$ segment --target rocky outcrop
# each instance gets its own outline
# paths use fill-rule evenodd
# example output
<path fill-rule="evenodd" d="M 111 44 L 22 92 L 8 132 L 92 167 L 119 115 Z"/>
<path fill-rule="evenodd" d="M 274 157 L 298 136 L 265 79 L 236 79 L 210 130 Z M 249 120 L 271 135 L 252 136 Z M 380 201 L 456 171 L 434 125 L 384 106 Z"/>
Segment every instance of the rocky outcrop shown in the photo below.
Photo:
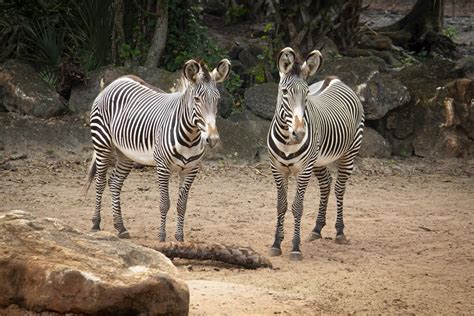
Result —
<path fill-rule="evenodd" d="M 406 105 L 391 111 L 380 121 L 377 130 L 393 145 L 393 154 L 405 156 L 414 155 L 425 157 L 447 158 L 454 157 L 472 157 L 474 150 L 474 139 L 473 135 L 474 121 L 474 85 L 472 80 L 466 78 L 456 79 L 457 74 L 455 64 L 447 60 L 433 59 L 424 64 L 407 67 L 397 75 L 408 89 L 413 99 Z"/>
<path fill-rule="evenodd" d="M 248 109 L 249 109 L 255 114 L 267 120 L 271 120 L 274 115 L 276 106 L 278 91 L 278 84 L 274 83 L 266 83 L 264 84 L 256 85 L 250 88 L 245 91 L 245 103 Z"/>
<path fill-rule="evenodd" d="M 410 95 L 407 88 L 397 79 L 387 73 L 387 65 L 381 58 L 373 57 L 347 58 L 347 57 L 330 60 L 324 63 L 322 71 L 311 81 L 318 81 L 327 76 L 337 76 L 345 83 L 351 87 L 359 96 L 364 107 L 366 119 L 371 120 L 376 120 L 382 118 L 385 114 L 391 110 L 404 105 L 410 101 Z"/>
<path fill-rule="evenodd" d="M 94 100 L 101 91 L 101 80 L 103 80 L 104 86 L 106 86 L 116 79 L 122 76 L 131 74 L 136 75 L 146 81 L 146 82 L 163 90 L 168 91 L 172 88 L 176 81 L 180 77 L 180 73 L 172 73 L 162 69 L 141 67 L 133 68 L 111 66 L 106 66 L 90 73 L 87 80 L 83 83 L 72 88 L 71 95 L 69 101 L 69 109 L 75 113 L 83 113 L 90 110 L 91 107 Z"/>
<path fill-rule="evenodd" d="M 59 115 L 65 111 L 66 107 L 62 103 L 58 95 L 52 86 L 48 85 L 31 66 L 20 62 L 16 60 L 8 60 L 0 66 L 0 96 L 3 100 L 0 100 L 0 108 L 4 108 L 7 112 L 15 112 L 43 118 L 48 118 Z"/>
<path fill-rule="evenodd" d="M 227 159 L 238 162 L 244 161 L 248 161 L 252 162 L 266 160 L 266 139 L 268 131 L 271 122 L 258 117 L 246 109 L 244 112 L 231 115 L 228 119 L 223 119 L 219 117 L 217 120 L 217 126 L 221 141 L 218 147 L 211 150 L 206 154 L 204 159 L 212 160 L 219 159 Z"/>
<path fill-rule="evenodd" d="M 14 211 L 7 213 L 0 213 L 0 309 L 15 304 L 25 311 L 106 315 L 123 315 L 134 314 L 153 315 L 162 314 L 185 315 L 189 308 L 189 293 L 186 283 L 178 278 L 177 271 L 169 259 L 159 252 L 121 240 L 109 233 L 83 234 L 59 220 L 50 218 L 37 218 L 30 213 L 19 211 Z"/>
<path fill-rule="evenodd" d="M 387 158 L 391 156 L 391 146 L 378 132 L 373 129 L 369 127 L 365 127 L 364 130 L 362 144 L 359 153 L 359 157 L 370 157 Z"/>
<path fill-rule="evenodd" d="M 474 81 L 467 79 L 458 79 L 437 90 L 436 96 L 433 100 L 429 100 L 419 112 L 423 113 L 413 141 L 413 146 L 415 155 L 426 157 L 442 157 L 446 158 L 455 157 L 468 157 L 474 155 Z"/>

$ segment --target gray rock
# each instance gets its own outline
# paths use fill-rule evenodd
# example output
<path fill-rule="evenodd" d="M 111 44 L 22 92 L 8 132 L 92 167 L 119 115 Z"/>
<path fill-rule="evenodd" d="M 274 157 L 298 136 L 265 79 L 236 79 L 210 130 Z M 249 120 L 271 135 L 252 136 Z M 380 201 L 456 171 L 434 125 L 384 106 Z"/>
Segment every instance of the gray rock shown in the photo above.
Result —
<path fill-rule="evenodd" d="M 238 43 L 234 43 L 234 44 L 231 48 L 228 53 L 230 59 L 238 59 L 238 57 L 240 53 L 243 49 L 243 47 Z M 233 66 L 233 63 L 232 64 Z"/>
<path fill-rule="evenodd" d="M 259 161 L 264 158 L 264 153 L 266 150 L 266 139 L 270 122 L 262 119 L 247 111 L 244 113 L 236 114 L 227 119 L 218 118 L 217 122 L 217 126 L 221 140 L 221 144 L 215 149 L 207 153 L 205 159 L 211 160 L 214 159 L 225 159 L 238 162 L 247 161 Z"/>
<path fill-rule="evenodd" d="M 16 60 L 8 60 L 0 66 L 0 85 L 3 96 L 2 101 L 0 101 L 1 106 L 7 111 L 30 115 L 43 118 L 48 118 L 62 114 L 67 109 L 60 100 L 59 96 L 52 86 L 48 85 L 31 66 L 22 63 Z"/>
<path fill-rule="evenodd" d="M 383 72 L 386 71 L 386 64 L 382 59 L 371 56 L 370 57 L 348 58 L 344 57 L 331 60 L 324 63 L 321 73 L 314 79 L 310 82 L 321 81 L 324 77 L 336 75 L 345 83 L 349 85 L 359 96 L 364 106 L 366 119 L 372 120 L 379 119 L 385 115 L 388 111 L 408 103 L 410 99 L 410 95 L 407 88 L 397 79 L 391 75 Z"/>
<path fill-rule="evenodd" d="M 355 91 L 359 96 L 363 104 L 366 117 L 366 119 L 371 120 L 379 119 L 385 116 L 386 113 L 393 109 L 406 104 L 410 101 L 410 95 L 407 88 L 399 81 L 387 74 L 375 73 L 368 81 L 359 85 L 355 89 Z"/>
<path fill-rule="evenodd" d="M 85 83 L 76 86 L 72 88 L 69 104 L 69 109 L 75 113 L 84 113 L 90 109 L 94 100 L 101 90 L 100 85 L 101 80 L 103 79 L 105 87 L 113 81 L 118 78 L 125 75 L 135 75 L 141 78 L 150 84 L 155 86 L 163 90 L 168 91 L 172 88 L 180 76 L 180 72 L 172 73 L 162 69 L 156 68 L 147 68 L 140 66 L 135 69 L 134 68 L 120 67 L 108 65 L 90 73 Z"/>
<path fill-rule="evenodd" d="M 458 60 L 455 65 L 451 72 L 455 74 L 460 77 L 464 77 L 469 79 L 474 80 L 474 56 L 468 56 Z"/>
<path fill-rule="evenodd" d="M 147 68 L 140 66 L 135 70 L 131 72 L 144 80 L 148 83 L 157 87 L 167 92 L 174 87 L 177 81 L 181 76 L 182 71 L 170 72 L 164 69 L 154 68 Z"/>
<path fill-rule="evenodd" d="M 324 41 L 324 46 L 320 51 L 323 57 L 323 64 L 333 59 L 337 56 L 339 56 L 339 51 L 336 44 L 335 45 L 334 41 L 329 38 L 325 36 L 322 40 L 323 43 Z"/>
<path fill-rule="evenodd" d="M 13 211 L 6 213 L 0 213 L 0 286 L 0 308 L 6 308 L 11 304 L 16 304 L 27 313 L 27 311 L 102 315 L 100 314 L 185 315 L 189 312 L 189 290 L 185 282 L 179 278 L 177 270 L 168 258 L 156 251 L 122 240 L 107 232 L 83 233 L 54 218 L 37 218 L 31 213 L 20 211 Z"/>
<path fill-rule="evenodd" d="M 322 80 L 327 76 L 336 76 L 353 88 L 368 81 L 375 73 L 384 71 L 388 68 L 386 64 L 382 59 L 372 56 L 367 57 L 359 57 L 357 58 L 341 57 L 323 60 L 323 65 L 321 71 L 309 82 L 311 83 Z"/>
<path fill-rule="evenodd" d="M 104 86 L 106 86 L 116 79 L 124 75 L 132 74 L 132 69 L 125 67 L 118 67 L 111 65 L 100 68 L 90 73 L 87 80 L 83 83 L 72 88 L 68 106 L 71 111 L 75 113 L 83 113 L 90 110 L 93 102 L 101 90 L 100 83 L 103 78 Z"/>
<path fill-rule="evenodd" d="M 233 97 L 230 93 L 226 91 L 223 85 L 219 85 L 220 94 L 221 98 L 218 105 L 218 114 L 223 118 L 228 118 L 231 114 L 234 108 L 233 103 Z"/>
<path fill-rule="evenodd" d="M 359 152 L 359 156 L 364 157 L 368 157 L 387 158 L 391 156 L 391 146 L 378 132 L 373 129 L 369 127 L 365 127 L 363 137 L 361 148 Z"/>
<path fill-rule="evenodd" d="M 450 157 L 471 157 L 474 143 L 474 108 L 473 104 L 474 92 L 474 81 L 467 79 L 459 79 L 439 88 L 434 98 L 426 100 L 423 106 L 417 107 L 415 114 L 418 124 L 413 141 L 413 146 L 415 155 L 425 157 L 452 158 Z"/>
<path fill-rule="evenodd" d="M 59 120 L 52 122 L 42 119 L 31 117 L 27 117 L 13 113 L 0 113 L 0 133 L 3 145 L 6 151 L 11 152 L 26 152 L 30 151 L 51 152 L 59 152 L 81 150 L 87 150 L 87 156 L 90 156 L 90 147 L 92 146 L 90 128 L 85 126 L 83 120 L 78 117 L 66 116 Z"/>
<path fill-rule="evenodd" d="M 259 62 L 257 57 L 253 54 L 249 48 L 245 48 L 239 53 L 238 57 L 240 61 L 241 61 L 243 66 L 247 69 L 257 66 Z"/>
<path fill-rule="evenodd" d="M 246 107 L 250 109 L 254 113 L 259 116 L 265 119 L 270 120 L 273 118 L 275 111 L 278 93 L 278 83 L 263 83 L 265 84 L 256 85 L 246 90 L 244 94 Z"/>

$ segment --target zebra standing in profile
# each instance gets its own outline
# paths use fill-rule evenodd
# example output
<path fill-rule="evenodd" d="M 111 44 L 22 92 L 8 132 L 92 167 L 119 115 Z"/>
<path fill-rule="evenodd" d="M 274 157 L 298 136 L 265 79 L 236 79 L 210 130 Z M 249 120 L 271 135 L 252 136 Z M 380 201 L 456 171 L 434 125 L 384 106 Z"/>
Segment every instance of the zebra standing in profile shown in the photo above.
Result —
<path fill-rule="evenodd" d="M 161 220 L 159 232 L 160 242 L 166 239 L 166 217 L 170 206 L 169 191 L 169 183 L 172 172 L 178 172 L 180 176 L 179 196 L 177 206 L 177 228 L 175 237 L 179 241 L 183 241 L 183 226 L 189 190 L 198 171 L 200 161 L 208 146 L 214 147 L 219 139 L 216 123 L 217 106 L 220 96 L 216 84 L 226 79 L 230 70 L 230 62 L 224 58 L 213 71 L 209 72 L 206 65 L 202 61 L 190 60 L 184 64 L 181 82 L 182 86 L 179 92 L 166 93 L 149 85 L 138 77 L 132 76 L 121 77 L 110 84 L 98 95 L 92 106 L 90 123 L 94 152 L 88 174 L 87 189 L 95 175 L 96 193 L 96 208 L 92 219 L 93 225 L 92 230 L 100 230 L 101 213 L 101 201 L 106 182 L 107 169 L 112 163 L 115 155 L 116 162 L 109 180 L 109 184 L 112 197 L 113 221 L 120 238 L 130 238 L 129 234 L 123 223 L 120 202 L 120 194 L 123 183 L 130 172 L 135 162 L 145 165 L 156 166 L 160 195 L 160 206 Z"/>
<path fill-rule="evenodd" d="M 287 198 L 288 178 L 290 174 L 296 175 L 297 179 L 296 195 L 292 207 L 295 222 L 292 251 L 290 255 L 290 260 L 302 260 L 300 248 L 300 228 L 305 190 L 313 172 L 318 180 L 321 194 L 317 221 L 309 240 L 321 238 L 321 229 L 325 226 L 326 212 L 331 182 L 331 176 L 326 166 L 332 162 L 337 162 L 338 172 L 335 188 L 337 203 L 336 242 L 344 242 L 343 201 L 346 184 L 353 170 L 355 157 L 361 145 L 364 123 L 364 113 L 360 100 L 350 88 L 335 77 L 328 77 L 323 81 L 308 87 L 306 79 L 318 70 L 322 62 L 322 57 L 319 51 L 312 51 L 303 64 L 299 63 L 293 50 L 288 47 L 280 51 L 277 61 L 280 77 L 277 105 L 275 114 L 270 127 L 267 141 L 271 162 L 271 168 L 277 187 L 277 221 L 275 239 L 269 254 L 273 256 L 281 255 L 281 245 L 284 235 L 283 227 L 285 214 L 287 210 Z"/>

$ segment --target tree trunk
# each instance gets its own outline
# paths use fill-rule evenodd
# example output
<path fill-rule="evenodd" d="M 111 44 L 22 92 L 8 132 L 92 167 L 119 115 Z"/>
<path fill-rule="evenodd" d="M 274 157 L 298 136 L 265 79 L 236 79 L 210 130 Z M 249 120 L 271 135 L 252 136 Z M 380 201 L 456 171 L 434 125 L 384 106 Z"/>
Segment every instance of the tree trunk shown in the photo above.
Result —
<path fill-rule="evenodd" d="M 344 50 L 353 45 L 356 41 L 356 35 L 359 25 L 359 17 L 362 10 L 362 0 L 329 1 L 317 0 L 296 1 L 288 0 L 272 0 L 272 4 L 275 10 L 274 18 L 275 26 L 275 34 L 276 46 L 290 46 L 300 54 L 304 55 L 319 46 L 322 46 L 322 40 L 326 35 L 335 41 L 339 48 Z"/>
<path fill-rule="evenodd" d="M 259 254 L 250 248 L 235 246 L 231 246 L 219 244 L 212 244 L 193 242 L 163 242 L 150 248 L 152 248 L 162 253 L 170 258 L 178 258 L 200 260 L 212 260 L 240 266 L 249 269 L 272 267 L 271 262 L 265 257 Z"/>
<path fill-rule="evenodd" d="M 436 54 L 448 57 L 455 57 L 456 46 L 450 39 L 442 34 L 444 15 L 445 0 L 417 0 L 411 11 L 405 17 L 391 25 L 377 29 L 381 33 L 390 37 L 395 45 L 400 46 L 408 50 L 418 52 L 426 51 L 429 55 Z"/>
<path fill-rule="evenodd" d="M 121 46 L 125 43 L 125 39 L 123 26 L 124 10 L 124 4 L 123 0 L 114 0 L 114 15 L 113 19 L 112 40 L 112 63 L 117 64 L 120 58 L 119 53 Z"/>
<path fill-rule="evenodd" d="M 405 17 L 391 25 L 379 29 L 382 31 L 393 31 L 404 30 L 411 33 L 416 37 L 420 37 L 428 31 L 433 31 L 438 33 L 442 31 L 443 26 L 444 10 L 445 0 L 417 0 L 417 1 L 409 13 Z"/>
<path fill-rule="evenodd" d="M 168 30 L 168 0 L 157 0 L 156 7 L 156 23 L 155 30 L 150 46 L 145 63 L 145 66 L 151 68 L 157 67 L 160 61 L 163 56 L 167 38 Z"/>

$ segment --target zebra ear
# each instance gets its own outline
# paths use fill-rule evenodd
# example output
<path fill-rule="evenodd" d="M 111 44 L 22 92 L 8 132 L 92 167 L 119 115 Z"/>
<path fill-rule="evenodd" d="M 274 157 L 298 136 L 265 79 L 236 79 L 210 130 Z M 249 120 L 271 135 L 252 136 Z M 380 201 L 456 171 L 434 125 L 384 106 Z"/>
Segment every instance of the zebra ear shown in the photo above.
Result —
<path fill-rule="evenodd" d="M 309 53 L 306 59 L 301 68 L 302 70 L 302 74 L 305 79 L 313 75 L 318 71 L 322 64 L 322 57 L 321 53 L 317 50 L 313 50 L 313 51 Z"/>
<path fill-rule="evenodd" d="M 230 72 L 231 62 L 227 59 L 222 59 L 217 66 L 211 73 L 211 77 L 217 82 L 221 82 L 225 80 L 228 76 Z"/>
<path fill-rule="evenodd" d="M 289 47 L 285 47 L 287 48 L 282 49 L 277 58 L 277 64 L 280 74 L 280 75 L 284 75 L 288 73 L 291 69 L 296 59 L 296 55 L 293 49 Z"/>
<path fill-rule="evenodd" d="M 186 79 L 192 82 L 195 82 L 196 78 L 196 76 L 199 72 L 200 70 L 200 66 L 198 62 L 194 60 L 190 60 L 186 62 L 183 67 L 183 74 Z"/>

